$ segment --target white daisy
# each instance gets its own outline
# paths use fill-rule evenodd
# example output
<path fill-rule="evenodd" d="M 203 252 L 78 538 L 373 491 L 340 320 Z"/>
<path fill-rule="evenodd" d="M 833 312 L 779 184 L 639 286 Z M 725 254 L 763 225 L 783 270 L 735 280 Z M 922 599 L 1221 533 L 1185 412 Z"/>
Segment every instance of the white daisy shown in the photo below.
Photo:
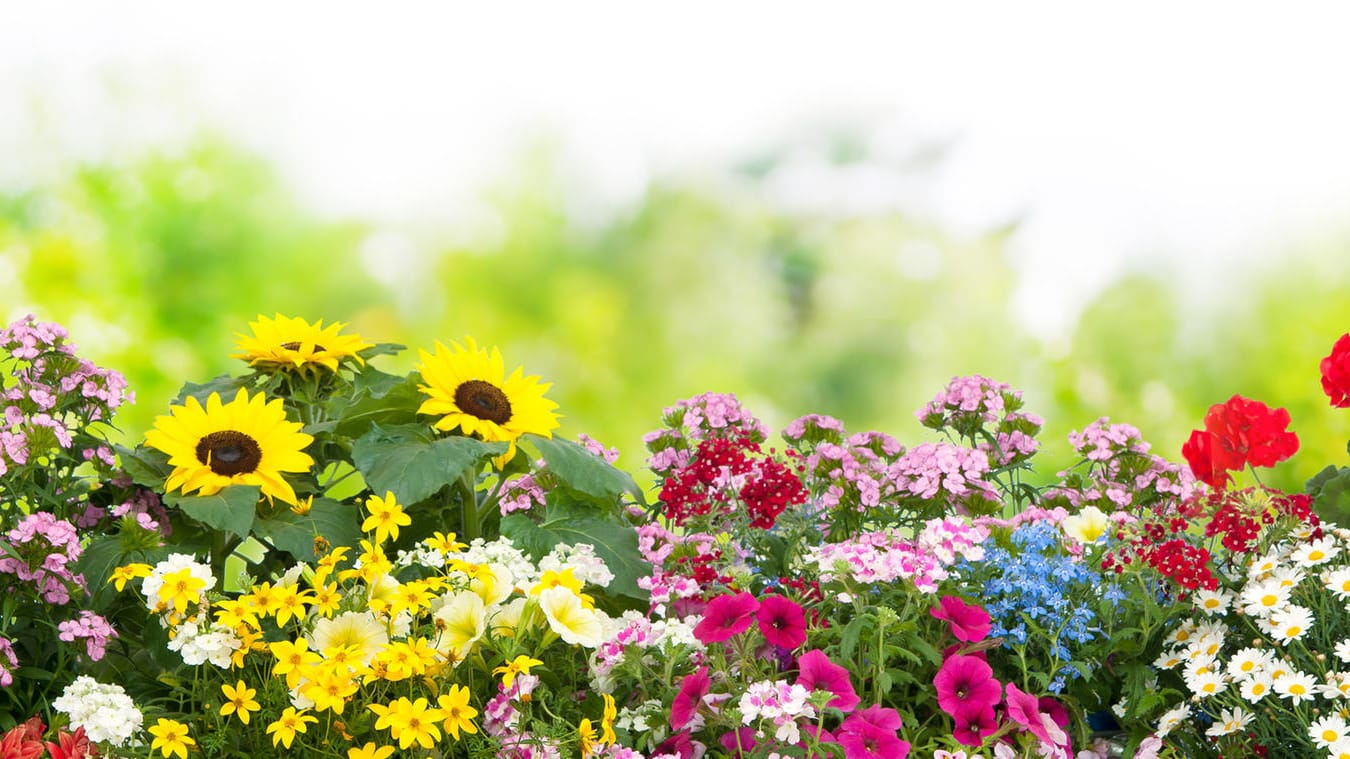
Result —
<path fill-rule="evenodd" d="M 1263 556 L 1253 558 L 1248 568 L 1247 574 L 1249 579 L 1258 580 L 1264 577 L 1275 570 L 1279 563 L 1279 551 L 1273 548 L 1272 551 Z"/>
<path fill-rule="evenodd" d="M 1288 601 L 1291 589 L 1281 584 L 1280 581 L 1273 578 L 1249 583 L 1243 590 L 1239 598 L 1244 613 L 1257 618 L 1263 618 L 1271 612 L 1285 605 Z"/>
<path fill-rule="evenodd" d="M 1163 651 L 1152 665 L 1160 669 L 1171 669 L 1175 667 L 1183 661 L 1179 653 Z"/>
<path fill-rule="evenodd" d="M 1250 703 L 1255 704 L 1268 695 L 1272 687 L 1272 681 L 1269 675 L 1262 673 L 1241 682 L 1239 692 L 1243 699 Z"/>
<path fill-rule="evenodd" d="M 1350 738 L 1345 738 L 1334 743 L 1328 747 L 1328 759 L 1350 759 Z"/>
<path fill-rule="evenodd" d="M 1333 558 L 1340 552 L 1340 548 L 1331 537 L 1323 537 L 1301 545 L 1292 552 L 1291 559 L 1297 565 L 1303 567 L 1312 567 L 1323 563 Z"/>
<path fill-rule="evenodd" d="M 1318 694 L 1327 700 L 1350 699 L 1350 673 L 1328 672 L 1325 676 L 1325 683 L 1318 686 Z"/>
<path fill-rule="evenodd" d="M 1324 585 L 1341 600 L 1345 600 L 1350 599 L 1350 567 L 1341 567 L 1326 573 L 1322 576 Z"/>
<path fill-rule="evenodd" d="M 1205 614 L 1211 616 L 1222 614 L 1226 612 L 1234 597 L 1232 592 L 1225 590 L 1214 591 L 1202 589 L 1194 593 L 1194 602 L 1196 607 Z"/>
<path fill-rule="evenodd" d="M 1269 620 L 1274 628 L 1273 636 L 1281 642 L 1287 644 L 1304 636 L 1311 627 L 1314 621 L 1314 617 L 1310 609 L 1297 605 L 1291 604 L 1272 613 Z"/>
<path fill-rule="evenodd" d="M 1350 663 L 1350 639 L 1346 639 L 1337 643 L 1334 648 L 1334 653 L 1341 661 Z"/>
<path fill-rule="evenodd" d="M 1346 738 L 1350 733 L 1350 728 L 1344 719 L 1337 715 L 1332 714 L 1316 720 L 1308 726 L 1309 734 L 1315 744 L 1322 748 L 1330 748 L 1333 744 Z"/>
<path fill-rule="evenodd" d="M 1279 566 L 1271 574 L 1269 579 L 1277 582 L 1282 586 L 1291 589 L 1295 587 L 1303 581 L 1306 577 L 1306 571 L 1299 567 L 1285 566 Z"/>
<path fill-rule="evenodd" d="M 1159 719 L 1155 732 L 1156 735 L 1160 738 L 1164 737 L 1191 715 L 1191 711 L 1188 705 L 1183 703 L 1175 707 L 1162 715 Z"/>
<path fill-rule="evenodd" d="M 1233 733 L 1245 728 L 1253 719 L 1253 715 L 1245 711 L 1240 707 L 1230 710 L 1222 710 L 1219 717 L 1206 732 L 1207 736 L 1216 737 Z"/>
<path fill-rule="evenodd" d="M 1237 652 L 1230 660 L 1228 664 L 1228 674 L 1235 678 L 1248 678 L 1261 673 L 1273 657 L 1270 653 L 1253 647 L 1246 647 Z"/>
<path fill-rule="evenodd" d="M 1218 673 L 1210 671 L 1191 677 L 1185 677 L 1187 687 L 1196 695 L 1203 698 L 1215 695 L 1225 690 L 1227 683 L 1223 676 Z"/>
<path fill-rule="evenodd" d="M 1313 698 L 1316 682 L 1311 675 L 1300 672 L 1292 672 L 1274 680 L 1273 688 L 1276 693 L 1289 700 L 1296 705 Z"/>
<path fill-rule="evenodd" d="M 1195 631 L 1196 625 L 1193 621 L 1188 620 L 1170 633 L 1165 641 L 1172 645 L 1184 645 L 1190 641 Z"/>

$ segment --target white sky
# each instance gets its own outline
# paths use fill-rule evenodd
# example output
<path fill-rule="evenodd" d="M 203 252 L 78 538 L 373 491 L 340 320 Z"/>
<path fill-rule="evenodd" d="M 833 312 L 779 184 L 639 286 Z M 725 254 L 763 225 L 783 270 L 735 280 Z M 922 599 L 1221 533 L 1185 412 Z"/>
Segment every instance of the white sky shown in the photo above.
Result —
<path fill-rule="evenodd" d="M 902 154 L 921 137 L 951 144 L 946 158 L 918 192 L 867 176 L 819 192 L 916 208 L 970 234 L 1015 218 L 1023 221 L 1013 249 L 1028 276 L 1018 296 L 1031 327 L 1052 336 L 1096 288 L 1122 269 L 1171 263 L 1192 274 L 1278 249 L 1275 243 L 1343 222 L 1350 203 L 1349 7 L 1339 3 L 1130 2 L 1109 10 L 1094 3 L 635 2 L 531 3 L 58 3 L 0 0 L 0 182 L 20 181 L 59 169 L 61 159 L 172 139 L 201 124 L 215 126 L 273 157 L 306 201 L 319 211 L 400 222 L 471 215 L 474 190 L 506 168 L 528 138 L 550 130 L 564 136 L 569 163 L 601 209 L 631 198 L 655 172 L 722 166 L 815 125 L 857 120 L 875 127 L 881 146 Z M 109 109 L 108 84 L 147 102 L 190 103 L 192 107 Z M 48 119 L 36 127 L 31 115 L 34 100 L 42 101 Z"/>

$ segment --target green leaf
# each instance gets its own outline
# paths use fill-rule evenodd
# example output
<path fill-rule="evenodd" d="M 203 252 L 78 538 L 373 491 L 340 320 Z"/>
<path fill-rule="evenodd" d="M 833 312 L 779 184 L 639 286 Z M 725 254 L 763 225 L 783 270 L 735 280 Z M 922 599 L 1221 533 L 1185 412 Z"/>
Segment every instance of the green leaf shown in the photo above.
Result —
<path fill-rule="evenodd" d="M 237 377 L 229 375 L 221 375 L 203 384 L 188 382 L 181 388 L 177 397 L 174 401 L 174 405 L 183 405 L 189 396 L 195 398 L 204 405 L 212 393 L 217 393 L 223 403 L 228 403 L 233 400 L 240 388 L 247 387 L 249 383 L 247 375 Z"/>
<path fill-rule="evenodd" d="M 334 429 L 337 434 L 351 438 L 363 436 L 377 425 L 387 429 L 399 425 L 417 425 L 426 430 L 428 425 L 419 424 L 416 412 L 425 398 L 418 389 L 418 381 L 414 376 L 400 377 L 369 368 L 355 377 L 353 396 L 332 399 L 328 404 L 329 415 L 338 421 Z"/>
<path fill-rule="evenodd" d="M 322 494 L 328 498 L 335 500 L 345 500 L 353 497 L 365 491 L 367 486 L 359 471 L 346 460 L 337 460 L 329 463 L 324 469 L 319 478 L 320 483 L 333 483 Z"/>
<path fill-rule="evenodd" d="M 529 553 L 536 561 L 560 544 L 589 543 L 615 577 L 608 589 L 612 593 L 632 598 L 645 599 L 649 595 L 636 584 L 636 578 L 650 574 L 650 568 L 640 558 L 636 529 L 615 517 L 601 517 L 574 507 L 549 505 L 543 523 L 536 523 L 528 516 L 518 513 L 507 515 L 501 519 L 501 534 L 512 539 L 521 549 Z"/>
<path fill-rule="evenodd" d="M 189 516 L 214 529 L 228 531 L 242 538 L 248 537 L 256 517 L 256 510 L 261 488 L 256 485 L 232 485 L 211 496 L 183 496 L 179 494 L 168 494 L 164 498 L 166 505 L 174 505 Z"/>
<path fill-rule="evenodd" d="M 161 488 L 173 468 L 168 464 L 168 456 L 156 449 L 140 446 L 133 449 L 120 445 L 114 446 L 122 467 L 136 484 L 156 489 Z"/>
<path fill-rule="evenodd" d="M 318 559 L 314 551 L 314 539 L 320 535 L 333 546 L 356 546 L 361 536 L 360 526 L 361 519 L 356 506 L 325 498 L 315 498 L 309 512 L 300 516 L 287 508 L 272 517 L 258 521 L 254 527 L 255 532 L 278 548 L 303 561 L 313 561 Z"/>
<path fill-rule="evenodd" d="M 847 660 L 852 659 L 862 634 L 872 620 L 866 615 L 854 618 L 844 629 L 840 642 L 840 658 Z"/>
<path fill-rule="evenodd" d="M 465 474 L 476 471 L 483 461 L 506 450 L 506 443 L 487 443 L 470 438 L 457 436 L 428 441 L 411 437 L 404 432 L 386 429 L 377 424 L 353 444 L 352 459 L 372 492 L 381 496 L 387 491 L 392 491 L 399 503 L 408 506 L 425 500 L 443 488 L 459 481 Z"/>
<path fill-rule="evenodd" d="M 630 493 L 640 503 L 644 502 L 642 493 L 630 475 L 614 467 L 576 442 L 559 438 L 546 438 L 535 435 L 525 435 L 526 440 L 538 450 L 551 472 L 570 488 L 598 499 L 611 500 L 625 493 Z"/>
<path fill-rule="evenodd" d="M 1350 468 L 1341 468 L 1327 467 L 1308 482 L 1308 491 L 1314 496 L 1313 505 L 1315 511 L 1323 518 L 1343 524 L 1350 515 Z"/>

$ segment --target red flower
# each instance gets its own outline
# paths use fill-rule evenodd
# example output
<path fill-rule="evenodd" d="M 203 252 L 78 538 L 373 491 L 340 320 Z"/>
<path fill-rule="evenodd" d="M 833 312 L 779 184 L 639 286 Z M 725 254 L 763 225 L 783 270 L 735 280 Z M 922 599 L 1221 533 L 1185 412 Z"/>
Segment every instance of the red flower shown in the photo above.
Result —
<path fill-rule="evenodd" d="M 1227 481 L 1226 471 L 1238 471 L 1247 465 L 1269 467 L 1289 458 L 1298 450 L 1299 442 L 1296 434 L 1287 430 L 1290 420 L 1287 410 L 1282 408 L 1271 409 L 1264 403 L 1235 395 L 1226 402 L 1212 406 L 1205 417 L 1205 429 L 1194 431 L 1182 450 L 1195 476 L 1220 489 Z"/>
<path fill-rule="evenodd" d="M 770 595 L 761 599 L 759 608 L 756 615 L 761 632 L 769 643 L 787 649 L 793 649 L 803 644 L 806 640 L 805 623 L 805 614 L 801 606 L 789 599 L 779 595 Z"/>
<path fill-rule="evenodd" d="M 673 701 L 670 714 L 670 724 L 673 730 L 682 730 L 697 711 L 702 702 L 703 697 L 710 691 L 710 680 L 707 666 L 701 666 L 696 672 L 683 678 L 680 690 Z"/>
<path fill-rule="evenodd" d="M 759 602 L 749 593 L 743 592 L 738 594 L 718 596 L 710 601 L 704 613 L 704 618 L 693 630 L 695 637 L 705 644 L 724 641 L 745 631 L 755 622 L 755 615 L 759 608 Z"/>
<path fill-rule="evenodd" d="M 976 719 L 987 709 L 991 709 L 1002 699 L 1002 686 L 993 676 L 992 668 L 983 660 L 977 657 L 957 654 L 946 659 L 936 676 L 934 682 L 940 707 L 955 718 L 968 721 Z"/>
<path fill-rule="evenodd" d="M 825 705 L 847 713 L 856 707 L 860 700 L 851 684 L 849 672 L 846 668 L 834 663 L 820 650 L 814 649 L 802 655 L 798 660 L 799 675 L 796 683 L 812 691 L 828 691 L 836 696 Z"/>
<path fill-rule="evenodd" d="M 58 742 L 47 742 L 46 745 L 52 759 L 84 759 L 98 755 L 97 748 L 91 744 L 85 733 L 83 725 L 72 733 L 58 732 Z"/>
<path fill-rule="evenodd" d="M 45 747 L 41 739 L 46 727 L 38 717 L 33 717 L 26 722 L 11 729 L 0 739 L 0 759 L 37 759 L 45 753 Z"/>
<path fill-rule="evenodd" d="M 1322 387 L 1334 407 L 1343 408 L 1350 407 L 1350 332 L 1339 338 L 1333 347 L 1331 354 L 1324 358 L 1320 364 Z"/>
<path fill-rule="evenodd" d="M 949 622 L 953 635 L 959 640 L 966 642 L 974 642 L 982 640 L 987 636 L 991 627 L 991 617 L 981 606 L 967 604 L 956 596 L 945 596 L 940 599 L 940 608 L 930 609 L 930 615 L 935 618 Z"/>

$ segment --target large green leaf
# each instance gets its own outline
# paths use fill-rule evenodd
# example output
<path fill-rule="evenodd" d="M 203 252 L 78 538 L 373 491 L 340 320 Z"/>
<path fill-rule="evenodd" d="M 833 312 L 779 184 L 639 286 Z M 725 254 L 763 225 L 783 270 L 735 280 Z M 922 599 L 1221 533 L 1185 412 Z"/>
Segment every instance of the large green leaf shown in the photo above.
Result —
<path fill-rule="evenodd" d="M 603 559 L 615 577 L 608 589 L 612 593 L 645 600 L 649 594 L 636 585 L 636 578 L 650 574 L 650 567 L 640 558 L 636 529 L 614 517 L 603 517 L 571 507 L 549 506 L 543 523 L 537 523 L 524 514 L 517 513 L 504 516 L 501 521 L 501 534 L 512 539 L 515 544 L 532 556 L 536 561 L 560 544 L 573 545 L 586 542 L 594 547 L 596 555 Z"/>
<path fill-rule="evenodd" d="M 270 518 L 259 520 L 254 526 L 254 532 L 301 561 L 313 561 L 319 558 L 314 551 L 314 538 L 321 536 L 333 546 L 355 546 L 361 537 L 360 516 L 356 506 L 325 498 L 315 498 L 308 513 L 300 516 L 287 508 Z"/>
<path fill-rule="evenodd" d="M 211 496 L 184 496 L 176 494 L 165 495 L 165 504 L 175 505 L 186 514 L 214 529 L 228 531 L 242 538 L 248 537 L 255 520 L 257 503 L 259 499 L 260 487 L 256 485 L 232 485 Z"/>
<path fill-rule="evenodd" d="M 338 434 L 349 437 L 359 437 L 370 431 L 373 425 L 379 425 L 387 429 L 396 425 L 413 424 L 417 422 L 416 410 L 425 398 L 418 389 L 418 381 L 414 376 L 403 377 L 387 374 L 369 367 L 355 377 L 354 384 L 355 397 L 334 399 L 329 405 L 329 414 L 338 421 L 335 428 Z"/>
<path fill-rule="evenodd" d="M 219 375 L 206 383 L 196 383 L 188 382 L 183 386 L 174 402 L 175 405 L 183 405 L 189 396 L 195 398 L 204 405 L 212 393 L 217 393 L 223 403 L 228 403 L 234 399 L 239 389 L 248 385 L 248 376 Z"/>
<path fill-rule="evenodd" d="M 353 444 L 352 459 L 372 492 L 381 495 L 391 490 L 398 501 L 406 506 L 425 500 L 446 486 L 457 482 L 467 473 L 474 471 L 486 458 L 503 453 L 507 446 L 503 443 L 486 443 L 470 438 L 456 436 L 428 441 L 410 435 L 406 430 L 388 430 L 377 424 Z"/>
<path fill-rule="evenodd" d="M 576 442 L 559 438 L 545 438 L 535 435 L 527 435 L 527 439 L 539 452 L 551 472 L 570 488 L 598 499 L 611 500 L 625 493 L 631 493 L 640 504 L 643 500 L 641 491 L 629 474 L 614 467 Z"/>
<path fill-rule="evenodd" d="M 1340 523 L 1350 517 L 1350 468 L 1340 468 L 1328 466 L 1307 482 L 1307 491 L 1314 497 L 1313 506 L 1317 514 L 1323 518 Z"/>
<path fill-rule="evenodd" d="M 122 467 L 131 477 L 136 484 L 156 489 L 161 487 L 172 471 L 172 467 L 168 465 L 168 455 L 157 450 L 145 447 L 129 448 L 119 445 L 114 445 Z"/>

